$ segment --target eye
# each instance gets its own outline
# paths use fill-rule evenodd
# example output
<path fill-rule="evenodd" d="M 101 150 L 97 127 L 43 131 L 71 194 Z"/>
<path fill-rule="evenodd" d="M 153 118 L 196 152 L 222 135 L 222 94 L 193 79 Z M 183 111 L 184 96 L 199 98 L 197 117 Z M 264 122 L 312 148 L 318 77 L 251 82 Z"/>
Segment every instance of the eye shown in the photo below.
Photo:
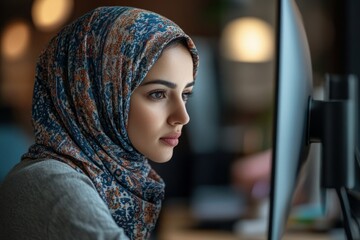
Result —
<path fill-rule="evenodd" d="M 193 95 L 193 92 L 191 91 L 187 92 L 184 92 L 182 95 L 183 101 L 186 102 L 190 99 L 189 98 Z"/>
<path fill-rule="evenodd" d="M 150 93 L 149 92 L 149 97 L 154 100 L 160 100 L 166 98 L 166 91 L 162 90 L 158 90 L 154 91 Z"/>

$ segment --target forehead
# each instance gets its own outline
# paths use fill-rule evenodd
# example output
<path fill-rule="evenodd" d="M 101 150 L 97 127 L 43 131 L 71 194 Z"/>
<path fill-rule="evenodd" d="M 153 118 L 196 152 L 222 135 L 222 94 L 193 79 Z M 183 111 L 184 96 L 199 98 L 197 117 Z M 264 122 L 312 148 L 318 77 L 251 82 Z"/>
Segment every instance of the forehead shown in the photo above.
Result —
<path fill-rule="evenodd" d="M 162 53 L 159 58 L 150 70 L 144 80 L 145 81 L 152 77 L 167 78 L 167 77 L 176 78 L 182 78 L 188 81 L 193 81 L 193 60 L 189 51 L 187 48 L 180 44 L 165 49 Z"/>

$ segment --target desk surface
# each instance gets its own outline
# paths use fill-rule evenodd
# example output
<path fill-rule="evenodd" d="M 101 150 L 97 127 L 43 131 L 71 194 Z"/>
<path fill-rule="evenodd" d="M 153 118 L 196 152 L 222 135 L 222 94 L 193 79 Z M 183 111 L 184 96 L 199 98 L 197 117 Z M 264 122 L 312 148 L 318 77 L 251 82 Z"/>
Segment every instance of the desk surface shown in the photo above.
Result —
<path fill-rule="evenodd" d="M 159 230 L 158 239 L 161 240 L 243 240 L 263 240 L 267 238 L 263 235 L 259 236 L 240 236 L 233 233 L 227 231 L 213 230 L 198 230 L 191 228 L 196 225 L 196 220 L 192 218 L 189 210 L 185 204 L 172 204 L 170 205 L 164 206 L 159 224 Z M 319 234 L 300 232 L 293 233 L 289 232 L 284 235 L 283 240 L 326 240 L 335 239 L 326 234 Z"/>

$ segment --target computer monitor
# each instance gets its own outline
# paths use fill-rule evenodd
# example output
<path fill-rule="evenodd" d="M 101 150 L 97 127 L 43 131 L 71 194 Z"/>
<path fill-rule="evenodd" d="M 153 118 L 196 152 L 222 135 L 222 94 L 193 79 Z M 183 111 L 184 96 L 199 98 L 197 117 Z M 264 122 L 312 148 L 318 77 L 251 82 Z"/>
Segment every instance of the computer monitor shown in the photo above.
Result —
<path fill-rule="evenodd" d="M 354 225 L 354 219 L 349 208 L 349 191 L 354 185 L 356 129 L 357 91 L 357 80 L 355 76 L 348 76 L 328 75 L 327 80 L 326 101 L 317 101 L 312 98 L 312 69 L 310 51 L 301 15 L 295 0 L 278 0 L 277 4 L 276 69 L 276 91 L 274 123 L 274 131 L 270 199 L 270 209 L 268 229 L 268 240 L 280 240 L 286 227 L 294 192 L 299 178 L 300 171 L 305 162 L 312 142 L 320 142 L 322 150 L 321 169 L 321 188 L 334 188 L 338 193 L 343 213 L 345 228 L 348 240 L 359 234 Z"/>
<path fill-rule="evenodd" d="M 277 48 L 275 79 L 276 77 L 276 88 L 274 132 L 272 172 L 270 202 L 269 239 L 279 240 L 282 236 L 287 219 L 290 210 L 292 198 L 302 164 L 307 155 L 309 148 L 306 137 L 307 131 L 308 106 L 312 93 L 312 70 L 310 52 L 304 27 L 302 22 L 301 15 L 294 0 L 279 0 L 277 4 L 277 21 L 276 50 Z"/>

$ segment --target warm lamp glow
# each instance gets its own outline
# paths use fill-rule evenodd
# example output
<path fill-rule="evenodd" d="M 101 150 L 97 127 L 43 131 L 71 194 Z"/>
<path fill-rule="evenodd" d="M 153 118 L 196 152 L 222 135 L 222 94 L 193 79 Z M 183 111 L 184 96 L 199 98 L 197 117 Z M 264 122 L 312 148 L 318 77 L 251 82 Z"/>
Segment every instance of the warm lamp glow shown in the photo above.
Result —
<path fill-rule="evenodd" d="M 21 21 L 17 21 L 11 23 L 5 27 L 2 34 L 1 45 L 1 51 L 3 56 L 7 59 L 15 59 L 21 57 L 29 46 L 30 38 L 30 30 L 28 24 L 26 24 L 26 22 Z"/>
<path fill-rule="evenodd" d="M 35 26 L 41 30 L 46 31 L 52 31 L 64 24 L 66 20 L 70 17 L 72 9 L 74 4 L 73 0 L 34 0 L 32 7 L 32 16 Z"/>
<path fill-rule="evenodd" d="M 224 56 L 231 60 L 245 62 L 261 62 L 270 60 L 272 58 L 274 46 L 273 31 L 271 26 L 263 20 L 251 17 L 242 17 L 244 18 L 239 18 L 232 21 L 227 24 L 223 31 L 221 44 Z"/>

